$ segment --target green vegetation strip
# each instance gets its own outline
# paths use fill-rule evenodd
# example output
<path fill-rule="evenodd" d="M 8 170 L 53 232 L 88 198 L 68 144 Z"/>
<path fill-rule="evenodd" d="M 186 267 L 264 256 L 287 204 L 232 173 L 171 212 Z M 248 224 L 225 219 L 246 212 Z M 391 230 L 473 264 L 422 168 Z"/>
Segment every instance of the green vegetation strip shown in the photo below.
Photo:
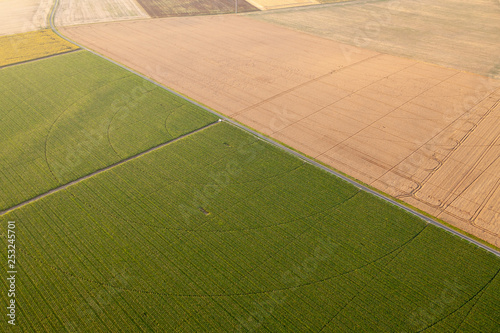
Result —
<path fill-rule="evenodd" d="M 16 220 L 19 268 L 17 300 L 20 326 L 33 331 L 202 331 L 220 332 L 247 331 L 341 332 L 367 330 L 379 332 L 420 331 L 494 331 L 500 321 L 500 259 L 493 255 L 347 183 L 227 123 L 219 123 L 9 213 L 2 220 Z M 1 300 L 5 305 L 7 294 L 2 292 Z M 6 261 L 6 251 L 2 251 L 2 260 Z"/>
<path fill-rule="evenodd" d="M 216 116 L 115 65 L 88 52 L 81 51 L 0 70 L 0 152 L 2 159 L 0 163 L 0 189 L 0 210 L 4 210 L 65 184 L 204 126 L 217 120 Z"/>
<path fill-rule="evenodd" d="M 104 332 L 108 331 L 203 332 L 263 331 L 318 332 L 372 331 L 376 332 L 451 331 L 496 331 L 500 322 L 500 259 L 339 178 L 251 134 L 224 122 L 196 132 L 218 118 L 157 86 L 86 52 L 80 52 L 0 71 L 3 86 L 12 87 L 2 95 L 2 118 L 10 122 L 0 129 L 12 138 L 2 141 L 2 155 L 8 158 L 0 169 L 9 194 L 42 191 L 106 168 L 106 172 L 100 172 L 2 216 L 0 245 L 7 249 L 7 221 L 16 221 L 17 274 L 16 279 L 17 326 L 9 331 L 61 331 Z M 32 169 L 14 169 L 27 177 L 15 177 L 9 166 L 25 164 Z M 40 164 L 32 164 L 25 156 L 41 156 Z M 13 156 L 15 146 L 33 148 Z M 0 288 L 8 290 L 8 280 L 2 279 Z M 9 302 L 7 293 L 1 293 L 0 302 Z M 0 251 L 2 260 L 7 263 L 7 251 Z M 155 146 L 161 146 L 144 155 L 140 153 Z M 47 164 L 46 174 L 35 178 Z M 51 184 L 43 177 L 58 179 Z M 175 141 L 186 132 L 192 134 Z M 69 158 L 68 151 L 79 153 Z"/>

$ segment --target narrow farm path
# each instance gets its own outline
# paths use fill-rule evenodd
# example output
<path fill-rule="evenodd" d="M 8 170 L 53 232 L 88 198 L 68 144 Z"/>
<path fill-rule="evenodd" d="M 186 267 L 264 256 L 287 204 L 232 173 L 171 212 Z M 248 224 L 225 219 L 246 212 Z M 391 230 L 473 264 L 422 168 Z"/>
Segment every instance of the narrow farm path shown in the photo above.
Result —
<path fill-rule="evenodd" d="M 199 132 L 207 128 L 219 123 L 219 121 L 217 121 L 204 126 L 193 131 L 149 149 L 133 156 L 127 158 L 101 169 L 75 180 L 46 192 L 39 195 L 28 200 L 11 207 L 5 210 L 0 212 L 0 217 L 15 210 L 30 204 L 67 188 L 95 176 L 135 159 L 160 149 L 170 144 L 180 140 L 191 135 Z"/>
<path fill-rule="evenodd" d="M 14 63 L 2 66 L 0 66 L 0 70 L 6 68 L 21 65 L 28 63 L 34 62 L 50 58 L 62 55 L 77 52 L 82 50 L 79 47 L 78 49 L 72 50 L 66 52 L 54 54 L 37 58 L 19 62 Z"/>

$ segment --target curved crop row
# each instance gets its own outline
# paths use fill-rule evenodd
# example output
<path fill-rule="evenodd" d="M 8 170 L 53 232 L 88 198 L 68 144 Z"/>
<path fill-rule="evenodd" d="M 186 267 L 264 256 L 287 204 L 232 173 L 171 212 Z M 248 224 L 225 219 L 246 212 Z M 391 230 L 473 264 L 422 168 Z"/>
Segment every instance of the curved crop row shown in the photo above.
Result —
<path fill-rule="evenodd" d="M 49 56 L 69 52 L 80 48 L 61 38 L 49 29 L 0 37 L 0 67 L 24 62 Z"/>

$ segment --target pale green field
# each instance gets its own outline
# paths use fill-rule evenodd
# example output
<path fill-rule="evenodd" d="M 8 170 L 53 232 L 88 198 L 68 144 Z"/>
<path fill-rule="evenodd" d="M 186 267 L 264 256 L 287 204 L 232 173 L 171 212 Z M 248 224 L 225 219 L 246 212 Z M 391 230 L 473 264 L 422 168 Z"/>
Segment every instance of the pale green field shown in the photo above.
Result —
<path fill-rule="evenodd" d="M 116 162 L 217 120 L 215 116 L 198 108 L 144 80 L 96 56 L 82 51 L 0 70 L 0 116 L 2 120 L 0 124 L 0 169 L 2 173 L 0 180 L 0 210 L 2 210 Z"/>
<path fill-rule="evenodd" d="M 429 0 L 411 1 L 387 0 L 389 1 L 366 1 L 346 2 L 324 6 L 303 7 L 269 12 L 251 13 L 250 17 L 263 20 L 363 48 L 366 48 L 389 54 L 398 55 L 484 75 L 500 77 L 500 1 L 480 0 L 467 1 L 459 0 L 443 0 L 438 2 Z"/>
<path fill-rule="evenodd" d="M 1 93 L 0 164 L 3 209 L 22 201 L 186 134 L 189 135 L 0 216 L 0 257 L 6 271 L 8 245 L 16 245 L 16 326 L 9 325 L 5 316 L 0 331 L 9 332 L 423 332 L 497 332 L 500 322 L 500 259 L 485 251 L 351 185 L 225 122 L 217 122 L 217 117 L 100 58 L 82 51 L 0 70 Z M 11 299 L 6 291 L 11 287 L 5 276 L 0 283 L 0 302 L 5 306 Z M 15 234 L 8 231 L 8 221 L 15 221 Z"/>

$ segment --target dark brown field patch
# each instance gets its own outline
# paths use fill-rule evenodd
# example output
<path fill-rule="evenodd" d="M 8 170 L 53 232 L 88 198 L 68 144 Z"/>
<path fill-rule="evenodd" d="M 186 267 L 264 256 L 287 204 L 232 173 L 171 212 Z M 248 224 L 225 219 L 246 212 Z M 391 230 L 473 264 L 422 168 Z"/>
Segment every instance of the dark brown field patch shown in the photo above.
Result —
<path fill-rule="evenodd" d="M 162 0 L 138 0 L 138 2 L 146 11 L 151 17 L 156 18 L 168 17 L 185 16 L 205 15 L 212 14 L 221 14 L 236 13 L 236 2 L 237 4 L 237 12 L 244 12 L 257 11 L 258 9 L 246 1 L 244 0 Z"/>

